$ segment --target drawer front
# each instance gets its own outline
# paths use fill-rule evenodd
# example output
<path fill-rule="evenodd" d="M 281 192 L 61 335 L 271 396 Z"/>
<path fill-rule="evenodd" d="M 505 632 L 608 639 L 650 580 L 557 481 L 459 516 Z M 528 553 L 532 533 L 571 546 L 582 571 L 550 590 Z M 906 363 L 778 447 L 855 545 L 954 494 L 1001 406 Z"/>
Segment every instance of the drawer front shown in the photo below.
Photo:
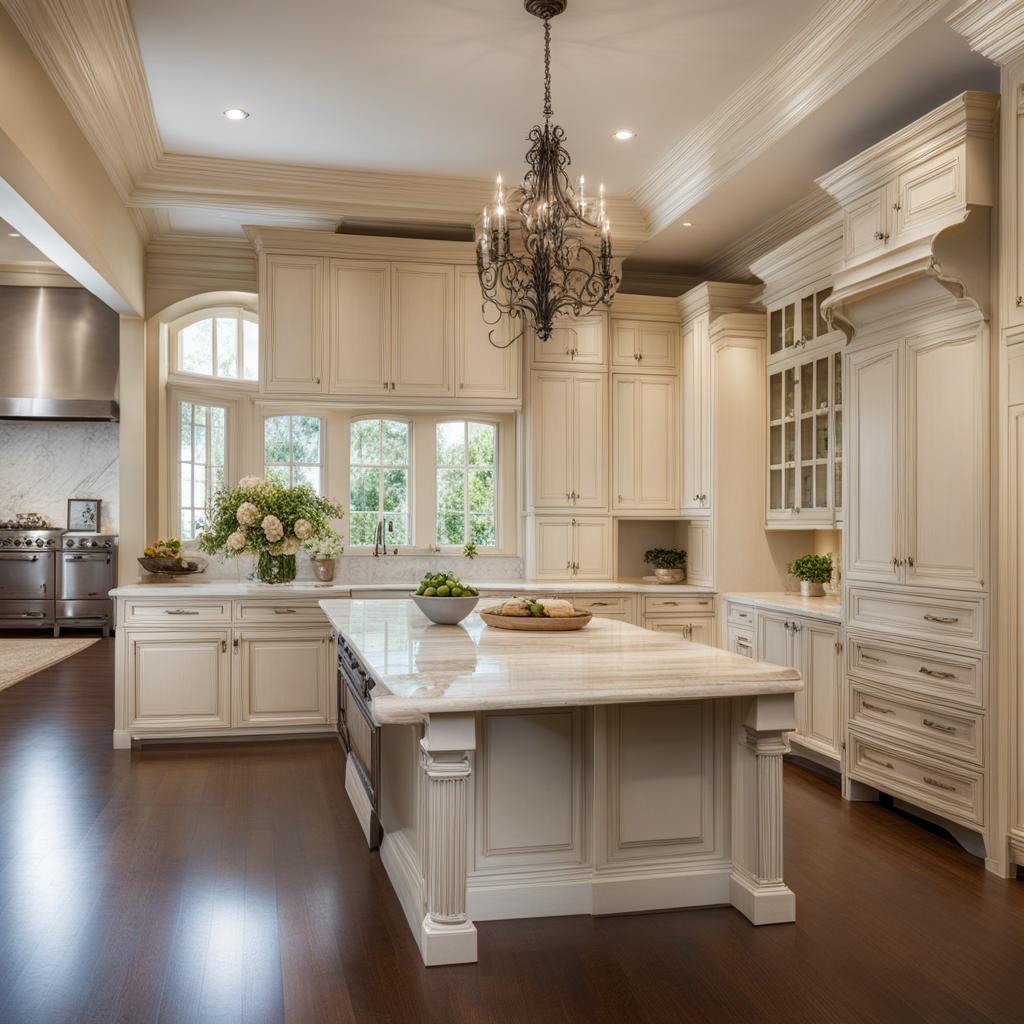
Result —
<path fill-rule="evenodd" d="M 660 596 L 644 595 L 644 609 L 645 615 L 656 614 L 706 614 L 710 615 L 714 613 L 714 599 L 712 595 L 698 596 L 692 596 L 670 595 Z"/>
<path fill-rule="evenodd" d="M 936 756 L 957 758 L 969 761 L 980 767 L 984 765 L 984 719 L 981 714 L 937 708 L 923 703 L 899 699 L 886 693 L 873 691 L 853 682 L 851 686 L 851 724 L 872 731 L 925 748 Z"/>
<path fill-rule="evenodd" d="M 752 629 L 755 622 L 755 610 L 749 606 L 739 605 L 730 603 L 728 606 L 728 624 L 734 626 Z"/>
<path fill-rule="evenodd" d="M 287 625 L 293 623 L 324 625 L 328 622 L 325 615 L 316 602 L 243 602 L 235 603 L 235 621 L 245 624 L 258 624 Z"/>
<path fill-rule="evenodd" d="M 570 600 L 577 609 L 589 611 L 595 615 L 604 616 L 620 616 L 631 617 L 632 609 L 632 598 L 617 596 L 591 596 L 585 597 L 568 593 L 561 595 L 565 600 Z"/>
<path fill-rule="evenodd" d="M 231 602 L 226 600 L 209 602 L 187 601 L 179 603 L 160 602 L 126 599 L 121 620 L 126 625 L 166 626 L 179 628 L 186 625 L 220 623 L 229 623 L 231 618 Z"/>
<path fill-rule="evenodd" d="M 986 606 L 984 600 L 931 598 L 851 587 L 848 591 L 848 627 L 882 631 L 904 637 L 960 646 L 981 650 L 987 647 L 986 622 Z"/>
<path fill-rule="evenodd" d="M 733 625 L 729 625 L 728 630 L 728 650 L 732 653 L 754 659 L 754 631 Z"/>
<path fill-rule="evenodd" d="M 851 728 L 848 755 L 848 771 L 851 776 L 890 794 L 903 797 L 915 804 L 968 825 L 979 826 L 984 825 L 983 810 L 984 777 L 980 772 L 951 767 L 926 757 L 899 750 Z"/>
<path fill-rule="evenodd" d="M 984 661 L 980 658 L 946 652 L 939 653 L 883 640 L 847 635 L 848 667 L 849 676 L 895 688 L 915 697 L 928 696 L 983 708 L 985 701 L 985 684 Z"/>

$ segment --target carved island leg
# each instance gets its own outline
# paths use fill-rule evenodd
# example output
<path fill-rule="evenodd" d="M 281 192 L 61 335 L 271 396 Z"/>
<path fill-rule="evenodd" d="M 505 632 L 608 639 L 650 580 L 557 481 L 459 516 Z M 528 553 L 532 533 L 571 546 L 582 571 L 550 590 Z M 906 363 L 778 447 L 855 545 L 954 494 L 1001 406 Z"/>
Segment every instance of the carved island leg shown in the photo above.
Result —
<path fill-rule="evenodd" d="M 477 930 L 467 914 L 468 834 L 468 801 L 471 797 L 471 753 L 475 748 L 475 720 L 472 714 L 431 716 L 421 743 L 421 763 L 425 778 L 425 816 L 426 834 L 424 872 L 426 887 L 426 912 L 421 926 L 420 949 L 426 966 L 477 962 Z"/>
<path fill-rule="evenodd" d="M 737 716 L 734 726 L 733 776 L 732 781 L 733 863 L 730 888 L 731 903 L 756 925 L 795 921 L 795 895 L 783 882 L 783 755 L 790 749 L 785 734 L 795 728 L 794 699 L 792 693 L 755 698 Z"/>

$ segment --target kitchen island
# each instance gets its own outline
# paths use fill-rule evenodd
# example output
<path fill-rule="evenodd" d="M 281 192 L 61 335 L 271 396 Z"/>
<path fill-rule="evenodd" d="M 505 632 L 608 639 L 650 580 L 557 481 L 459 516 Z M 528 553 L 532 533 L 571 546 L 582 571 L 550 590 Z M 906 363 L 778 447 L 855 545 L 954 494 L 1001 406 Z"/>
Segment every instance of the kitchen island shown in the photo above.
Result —
<path fill-rule="evenodd" d="M 757 662 L 668 634 L 598 617 L 577 633 L 521 633 L 488 628 L 475 613 L 457 627 L 431 625 L 410 601 L 321 600 L 321 605 L 338 636 L 342 691 L 340 727 L 348 752 L 346 787 L 371 846 L 380 845 L 382 859 L 427 966 L 477 961 L 476 921 L 575 914 L 609 914 L 731 904 L 756 925 L 794 921 L 795 899 L 782 878 L 782 759 L 794 721 L 794 696 L 802 686 L 797 670 Z"/>

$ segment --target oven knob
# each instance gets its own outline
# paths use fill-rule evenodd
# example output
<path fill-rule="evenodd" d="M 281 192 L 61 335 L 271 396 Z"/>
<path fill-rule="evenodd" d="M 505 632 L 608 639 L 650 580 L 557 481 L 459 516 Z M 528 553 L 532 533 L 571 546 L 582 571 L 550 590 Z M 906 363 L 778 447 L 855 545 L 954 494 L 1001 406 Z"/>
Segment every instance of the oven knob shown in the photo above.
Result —
<path fill-rule="evenodd" d="M 71 549 L 74 545 L 74 541 L 70 539 L 69 539 L 65 541 L 65 546 Z"/>
<path fill-rule="evenodd" d="M 35 543 L 37 547 L 43 547 L 45 542 L 43 538 L 37 538 Z"/>

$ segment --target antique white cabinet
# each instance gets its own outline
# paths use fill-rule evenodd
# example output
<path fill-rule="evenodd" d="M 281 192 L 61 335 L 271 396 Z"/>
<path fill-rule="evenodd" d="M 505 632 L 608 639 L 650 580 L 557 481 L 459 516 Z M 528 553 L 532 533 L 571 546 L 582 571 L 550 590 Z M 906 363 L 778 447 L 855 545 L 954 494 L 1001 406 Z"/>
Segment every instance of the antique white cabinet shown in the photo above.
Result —
<path fill-rule="evenodd" d="M 611 542 L 611 520 L 606 517 L 591 517 L 539 515 L 533 519 L 531 534 L 530 575 L 539 580 L 592 579 L 597 580 L 610 579 L 612 563 Z"/>
<path fill-rule="evenodd" d="M 674 373 L 678 368 L 679 328 L 677 323 L 611 317 L 611 368 L 650 373 Z"/>
<path fill-rule="evenodd" d="M 455 363 L 456 397 L 478 399 L 518 399 L 520 392 L 521 358 L 522 340 L 511 340 L 506 318 L 494 326 L 485 323 L 482 307 L 482 298 L 477 270 L 473 267 L 455 266 Z"/>
<path fill-rule="evenodd" d="M 320 257 L 284 254 L 269 254 L 262 260 L 260 277 L 261 363 L 261 389 L 269 393 L 318 394 L 324 391 L 324 262 Z"/>
<path fill-rule="evenodd" d="M 374 261 L 331 259 L 329 263 L 329 355 L 331 392 L 380 396 L 389 391 L 390 375 L 391 302 L 391 264 Z"/>
<path fill-rule="evenodd" d="M 416 263 L 397 263 L 392 265 L 392 324 L 390 390 L 400 397 L 445 397 L 454 394 L 454 269 L 451 265 Z"/>
<path fill-rule="evenodd" d="M 612 373 L 611 378 L 612 410 L 612 508 L 616 511 L 636 510 L 641 511 L 655 510 L 674 511 L 678 506 L 676 483 L 676 467 L 678 462 L 676 409 L 678 404 L 676 381 L 673 377 L 642 374 Z"/>
<path fill-rule="evenodd" d="M 608 321 L 605 313 L 592 313 L 578 318 L 562 317 L 556 321 L 551 337 L 546 341 L 542 341 L 530 332 L 531 341 L 530 348 L 532 365 L 537 367 L 554 366 L 569 368 L 576 366 L 598 370 L 607 368 L 607 343 Z"/>
<path fill-rule="evenodd" d="M 712 497 L 711 473 L 712 469 L 712 425 L 711 380 L 712 362 L 710 345 L 708 316 L 700 315 L 684 324 L 681 337 L 682 441 L 682 473 L 681 506 L 683 513 L 692 517 L 702 517 L 711 515 Z"/>

